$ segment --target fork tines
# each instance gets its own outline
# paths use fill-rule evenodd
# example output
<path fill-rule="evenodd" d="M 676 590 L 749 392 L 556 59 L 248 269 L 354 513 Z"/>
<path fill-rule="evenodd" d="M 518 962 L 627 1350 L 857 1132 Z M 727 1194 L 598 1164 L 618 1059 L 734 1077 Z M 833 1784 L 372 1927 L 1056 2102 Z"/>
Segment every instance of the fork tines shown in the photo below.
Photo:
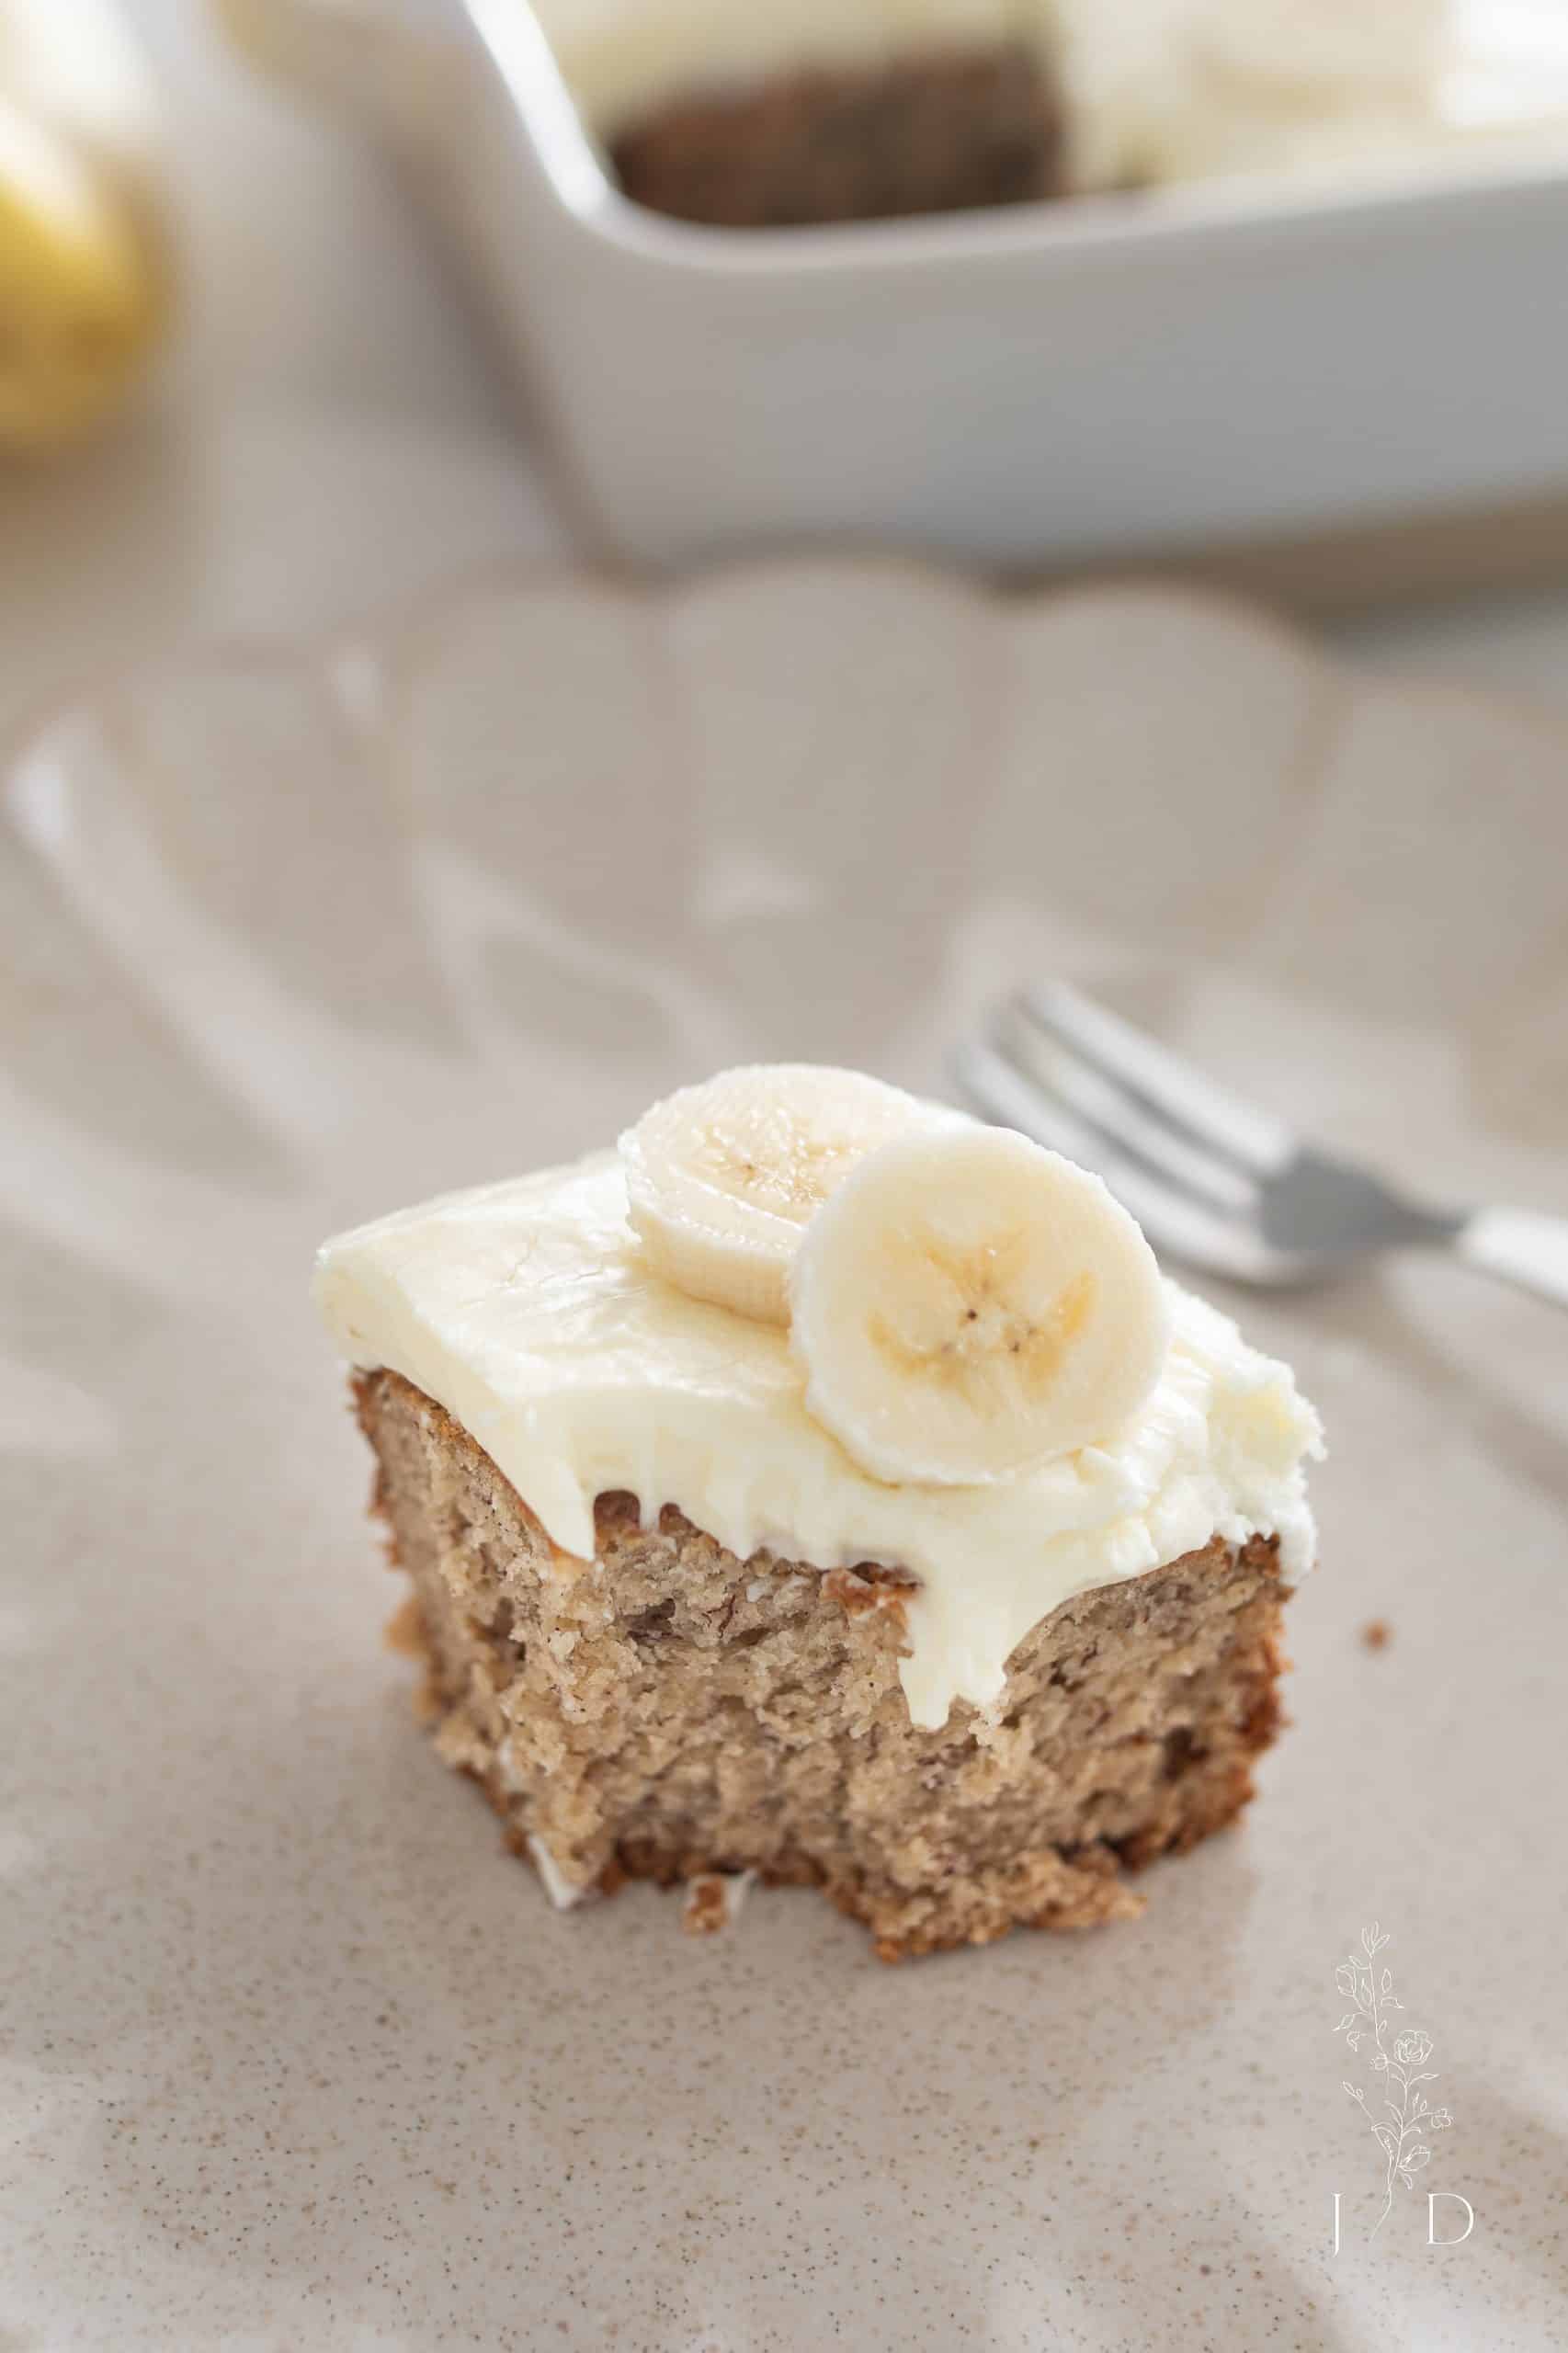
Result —
<path fill-rule="evenodd" d="M 1064 983 L 1051 982 L 1022 991 L 999 1011 L 986 1038 L 961 1048 L 954 1068 L 960 1086 L 978 1110 L 1098 1171 L 1153 1238 L 1174 1251 L 1248 1280 L 1267 1279 L 1276 1270 L 1257 1222 L 1261 1188 L 1293 1157 L 1295 1140 L 1283 1125 L 1231 1097 L 1170 1051 Z"/>

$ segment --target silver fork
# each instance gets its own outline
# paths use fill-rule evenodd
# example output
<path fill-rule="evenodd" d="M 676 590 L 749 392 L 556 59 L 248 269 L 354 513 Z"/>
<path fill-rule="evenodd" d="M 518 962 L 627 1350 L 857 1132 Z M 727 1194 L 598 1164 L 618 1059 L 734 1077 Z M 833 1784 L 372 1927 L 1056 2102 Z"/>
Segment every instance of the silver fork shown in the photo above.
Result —
<path fill-rule="evenodd" d="M 1405 1247 L 1439 1247 L 1561 1305 L 1568 1306 L 1568 1220 L 1522 1209 L 1441 1210 L 1416 1204 L 1360 1166 L 1307 1145 L 1287 1125 L 1228 1095 L 1179 1057 L 1064 983 L 1050 983 L 1021 992 L 1001 1009 L 984 1038 L 965 1044 L 955 1056 L 954 1075 L 971 1106 L 994 1122 L 1014 1128 L 1098 1171 L 1159 1248 L 1242 1283 L 1279 1286 L 1319 1280 L 1376 1253 Z"/>

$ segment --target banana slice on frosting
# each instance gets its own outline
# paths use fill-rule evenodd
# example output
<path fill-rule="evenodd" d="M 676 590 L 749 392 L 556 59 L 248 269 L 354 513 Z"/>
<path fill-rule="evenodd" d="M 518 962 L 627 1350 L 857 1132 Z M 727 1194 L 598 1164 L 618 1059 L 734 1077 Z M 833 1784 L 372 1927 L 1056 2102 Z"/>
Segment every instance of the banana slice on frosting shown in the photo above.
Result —
<path fill-rule="evenodd" d="M 862 1157 L 812 1217 L 790 1272 L 791 1342 L 807 1377 L 806 1407 L 862 1468 L 884 1482 L 960 1485 L 995 1481 L 1118 1432 L 1149 1397 L 1169 1347 L 1169 1311 L 1155 1259 L 1139 1227 L 1096 1176 L 1017 1134 L 968 1122 L 908 1133 Z"/>
<path fill-rule="evenodd" d="M 954 1120 L 954 1115 L 858 1073 L 828 1067 L 783 1064 L 733 1069 L 659 1102 L 620 1140 L 631 1223 L 656 1269 L 688 1295 L 763 1321 L 783 1324 L 789 1319 L 788 1274 L 807 1222 L 867 1154 L 895 1136 Z"/>

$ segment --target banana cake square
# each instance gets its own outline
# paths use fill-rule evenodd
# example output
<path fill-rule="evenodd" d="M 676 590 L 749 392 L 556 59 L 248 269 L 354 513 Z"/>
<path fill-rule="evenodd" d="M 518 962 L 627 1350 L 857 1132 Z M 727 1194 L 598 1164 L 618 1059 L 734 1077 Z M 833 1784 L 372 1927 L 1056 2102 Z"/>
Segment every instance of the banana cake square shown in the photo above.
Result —
<path fill-rule="evenodd" d="M 699 1887 L 719 1873 L 816 1885 L 869 1930 L 885 1959 L 989 1941 L 1013 1927 L 1080 1927 L 1141 1909 L 1128 1873 L 1233 1821 L 1251 1794 L 1253 1761 L 1277 1730 L 1282 1604 L 1314 1553 L 1303 1475 L 1321 1432 L 1287 1368 L 1251 1350 L 1226 1319 L 1162 1278 L 1138 1228 L 1092 1176 L 1031 1143 L 846 1072 L 777 1065 L 729 1073 L 659 1104 L 611 1153 L 400 1211 L 326 1245 L 316 1288 L 376 1461 L 374 1503 L 413 1590 L 399 1630 L 426 1662 L 426 1702 L 440 1756 L 478 1780 L 558 1907 L 611 1892 L 629 1876 Z"/>
<path fill-rule="evenodd" d="M 667 216 L 725 228 L 761 229 L 969 210 L 1244 173 L 1322 170 L 1335 162 L 1360 166 L 1369 155 L 1450 149 L 1457 136 L 1497 136 L 1498 123 L 1452 104 L 1463 64 L 1485 63 L 1486 39 L 1455 23 L 1438 0 L 1365 0 L 1331 9 L 1321 0 L 534 0 L 535 12 L 584 122 L 625 195 Z"/>
<path fill-rule="evenodd" d="M 1044 6 L 1002 0 L 608 0 L 585 10 L 579 0 L 539 0 L 538 13 L 562 74 L 620 188 L 634 200 L 673 217 L 722 227 L 765 228 L 950 210 L 1037 199 L 1063 192 L 1063 121 L 1053 58 L 1054 27 Z"/>

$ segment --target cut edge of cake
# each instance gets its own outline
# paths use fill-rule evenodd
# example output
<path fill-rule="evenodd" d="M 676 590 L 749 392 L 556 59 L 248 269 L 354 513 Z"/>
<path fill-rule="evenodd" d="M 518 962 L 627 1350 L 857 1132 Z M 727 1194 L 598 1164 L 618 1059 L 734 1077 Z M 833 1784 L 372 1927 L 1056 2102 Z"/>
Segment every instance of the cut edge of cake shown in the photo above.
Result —
<path fill-rule="evenodd" d="M 1233 1822 L 1253 1793 L 1252 1765 L 1278 1730 L 1283 1577 L 1274 1537 L 1222 1541 L 1061 1602 L 1012 1653 L 1003 1699 L 983 1711 L 960 1700 L 940 1729 L 913 1724 L 899 1677 L 910 1576 L 875 1564 L 823 1571 L 766 1552 L 743 1561 L 670 1507 L 645 1528 L 636 1497 L 616 1493 L 597 1499 L 595 1559 L 564 1554 L 477 1441 L 434 1399 L 395 1372 L 361 1370 L 352 1382 L 359 1421 L 378 1460 L 372 1506 L 386 1521 L 392 1557 L 414 1580 L 413 1611 L 399 1612 L 396 1641 L 426 1659 L 425 1709 L 445 1761 L 476 1779 L 559 1906 L 645 1878 L 669 1886 L 755 1873 L 766 1883 L 813 1883 L 869 1929 L 884 1960 L 988 1942 L 1015 1927 L 1084 1927 L 1142 1910 L 1126 1875 Z"/>

